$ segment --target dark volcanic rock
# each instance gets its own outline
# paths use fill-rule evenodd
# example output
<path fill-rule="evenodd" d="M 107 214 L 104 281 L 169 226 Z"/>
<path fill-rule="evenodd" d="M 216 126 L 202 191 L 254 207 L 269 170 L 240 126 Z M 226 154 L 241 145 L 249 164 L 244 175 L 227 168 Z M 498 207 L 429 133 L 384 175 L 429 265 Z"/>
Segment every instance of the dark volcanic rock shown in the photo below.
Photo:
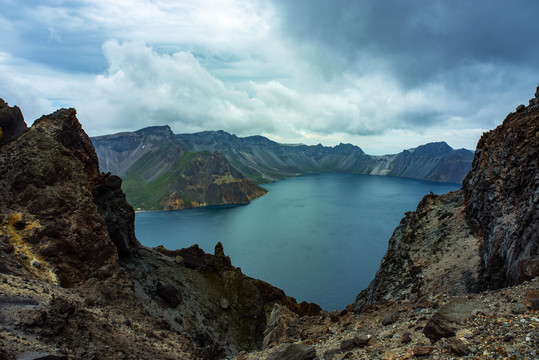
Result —
<path fill-rule="evenodd" d="M 449 338 L 455 336 L 456 332 L 461 326 L 465 324 L 466 320 L 472 316 L 479 308 L 478 304 L 472 301 L 464 299 L 456 299 L 449 303 L 443 307 L 431 317 L 425 326 L 423 332 L 427 338 L 434 342 L 438 341 L 442 338 Z"/>
<path fill-rule="evenodd" d="M 539 86 L 535 99 L 530 100 L 530 106 L 524 111 L 509 114 L 501 125 L 494 130 L 484 134 L 478 143 L 472 170 L 463 182 L 471 219 L 476 222 L 481 232 L 483 243 L 481 248 L 482 262 L 481 279 L 480 284 L 485 288 L 496 288 L 528 280 L 539 274 L 539 198 L 538 194 L 539 178 L 539 109 L 536 105 L 539 101 Z"/>
<path fill-rule="evenodd" d="M 163 284 L 162 282 L 158 282 L 157 285 L 156 294 L 162 298 L 167 304 L 173 308 L 175 308 L 181 303 L 182 297 L 178 286 L 175 286 L 167 284 Z"/>
<path fill-rule="evenodd" d="M 386 326 L 394 323 L 398 320 L 399 316 L 398 312 L 396 311 L 392 311 L 387 313 L 380 319 L 381 324 L 384 326 Z"/>
<path fill-rule="evenodd" d="M 7 103 L 2 99 L 0 99 L 0 145 L 4 144 L 17 137 L 25 131 L 27 130 L 27 126 L 22 115 L 21 110 L 17 106 L 9 107 Z"/>
<path fill-rule="evenodd" d="M 314 347 L 309 345 L 297 344 L 285 344 L 280 346 L 268 356 L 267 355 L 266 360 L 310 360 L 316 358 L 316 351 Z"/>
<path fill-rule="evenodd" d="M 93 276 L 108 276 L 116 269 L 118 256 L 116 248 L 107 230 L 106 222 L 94 203 L 93 190 L 104 182 L 98 170 L 98 161 L 89 138 L 82 129 L 76 118 L 75 109 L 64 109 L 38 119 L 30 129 L 15 140 L 0 147 L 0 171 L 3 175 L 0 179 L 0 190 L 2 194 L 0 205 L 0 213 L 13 224 L 22 217 L 26 222 L 26 228 L 14 226 L 14 230 L 27 243 L 30 254 L 24 252 L 24 256 L 37 254 L 43 257 L 40 268 L 43 277 L 51 277 L 54 272 L 63 286 L 70 286 L 78 284 Z M 30 263 L 24 261 L 22 269 L 31 269 Z M 8 226 L 4 223 L 4 231 L 10 231 Z"/>
<path fill-rule="evenodd" d="M 135 253 L 139 246 L 138 241 L 135 236 L 134 226 L 135 214 L 133 209 L 127 202 L 124 194 L 121 189 L 122 178 L 108 174 L 100 178 L 100 183 L 93 189 L 93 200 L 97 207 L 99 212 L 105 221 L 109 235 L 116 247 L 120 256 L 126 256 Z"/>
<path fill-rule="evenodd" d="M 467 345 L 461 340 L 453 337 L 446 340 L 445 344 L 453 354 L 461 356 L 465 356 L 469 354 L 471 351 Z"/>

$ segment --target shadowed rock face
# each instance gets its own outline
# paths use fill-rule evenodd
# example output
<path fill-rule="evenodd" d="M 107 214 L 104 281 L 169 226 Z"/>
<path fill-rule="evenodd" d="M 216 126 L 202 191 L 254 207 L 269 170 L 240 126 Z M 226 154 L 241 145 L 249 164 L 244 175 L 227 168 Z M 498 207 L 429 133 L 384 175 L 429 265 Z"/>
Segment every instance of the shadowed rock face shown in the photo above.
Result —
<path fill-rule="evenodd" d="M 6 265 L 15 272 L 27 271 L 36 273 L 34 263 L 38 261 L 41 275 L 68 287 L 82 283 L 88 278 L 109 276 L 116 268 L 118 263 L 118 251 L 123 255 L 136 250 L 138 243 L 134 235 L 133 226 L 122 226 L 134 218 L 133 209 L 126 203 L 118 183 L 99 173 L 98 160 L 89 138 L 81 128 L 74 109 L 62 109 L 36 120 L 33 126 L 15 140 L 0 146 L 0 189 L 2 193 L 0 204 L 2 232 L 11 239 L 15 248 L 15 255 L 23 257 L 23 268 L 18 270 L 13 261 Z M 14 227 L 16 219 L 22 220 L 22 225 Z M 109 210 L 116 207 L 115 215 Z"/>
<path fill-rule="evenodd" d="M 0 99 L 0 145 L 1 145 L 17 137 L 22 133 L 27 130 L 27 126 L 23 118 L 21 111 L 17 106 L 9 107 L 7 103 L 2 99 Z"/>
<path fill-rule="evenodd" d="M 520 283 L 539 275 L 539 171 L 539 87 L 528 107 L 520 105 L 515 113 L 509 114 L 502 124 L 494 130 L 484 134 L 478 143 L 472 169 L 465 179 L 462 190 L 439 196 L 427 195 L 420 203 L 416 211 L 407 213 L 393 234 L 379 270 L 368 288 L 360 293 L 353 305 L 356 310 L 376 302 L 403 299 L 416 300 L 423 296 L 428 297 L 440 292 L 458 295 L 485 289 L 493 289 Z"/>
<path fill-rule="evenodd" d="M 528 107 L 520 106 L 515 113 L 509 114 L 501 125 L 481 137 L 476 149 L 472 170 L 464 181 L 464 189 L 471 220 L 476 222 L 483 241 L 481 248 L 482 263 L 480 283 L 485 288 L 496 288 L 528 280 L 539 274 L 539 131 L 539 87 Z"/>

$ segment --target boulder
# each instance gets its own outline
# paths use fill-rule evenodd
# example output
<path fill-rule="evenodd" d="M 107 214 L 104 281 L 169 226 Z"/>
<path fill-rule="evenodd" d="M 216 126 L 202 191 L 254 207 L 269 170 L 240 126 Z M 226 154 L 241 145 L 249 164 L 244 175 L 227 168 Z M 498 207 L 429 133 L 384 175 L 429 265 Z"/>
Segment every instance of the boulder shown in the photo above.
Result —
<path fill-rule="evenodd" d="M 442 338 L 447 338 L 454 337 L 461 326 L 465 324 L 467 319 L 471 317 L 479 308 L 478 304 L 472 301 L 466 299 L 458 298 L 445 305 L 428 320 L 423 330 L 424 335 L 434 343 Z"/>
<path fill-rule="evenodd" d="M 286 307 L 278 304 L 276 304 L 272 310 L 268 324 L 264 332 L 263 349 L 278 344 L 290 341 L 289 328 L 292 323 L 298 320 L 299 317 Z"/>
<path fill-rule="evenodd" d="M 169 284 L 165 284 L 159 281 L 157 284 L 156 294 L 164 300 L 170 307 L 175 308 L 181 303 L 182 297 L 179 289 L 176 287 Z"/>
<path fill-rule="evenodd" d="M 394 323 L 398 320 L 399 316 L 399 313 L 396 311 L 391 311 L 393 312 L 386 313 L 380 320 L 381 324 L 384 326 L 390 325 Z"/>
<path fill-rule="evenodd" d="M 460 356 L 464 356 L 468 355 L 471 351 L 469 347 L 461 340 L 457 338 L 453 337 L 446 340 L 445 343 L 446 347 L 454 354 Z"/>
<path fill-rule="evenodd" d="M 283 344 L 270 354 L 266 358 L 266 360 L 310 360 L 316 358 L 316 351 L 314 347 L 309 345 L 299 344 Z"/>

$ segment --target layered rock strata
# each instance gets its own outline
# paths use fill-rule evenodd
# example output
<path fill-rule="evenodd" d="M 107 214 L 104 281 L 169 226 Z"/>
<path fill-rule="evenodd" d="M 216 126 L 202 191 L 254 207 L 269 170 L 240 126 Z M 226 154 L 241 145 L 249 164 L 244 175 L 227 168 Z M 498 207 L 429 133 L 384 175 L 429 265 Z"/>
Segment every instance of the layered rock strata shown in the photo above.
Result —
<path fill-rule="evenodd" d="M 217 152 L 223 155 L 229 163 L 251 181 L 261 183 L 312 172 L 341 172 L 403 177 L 442 182 L 460 183 L 471 167 L 473 152 L 463 149 L 455 150 L 444 142 L 426 144 L 391 155 L 375 156 L 366 154 L 360 147 L 349 144 L 342 144 L 332 147 L 289 144 L 280 144 L 261 136 L 240 137 L 223 131 L 207 131 L 191 134 L 173 134 L 169 126 L 161 126 L 147 128 L 137 131 L 97 137 L 93 138 L 103 171 L 110 172 L 123 177 L 133 163 L 151 148 L 158 149 L 173 144 L 189 152 Z"/>

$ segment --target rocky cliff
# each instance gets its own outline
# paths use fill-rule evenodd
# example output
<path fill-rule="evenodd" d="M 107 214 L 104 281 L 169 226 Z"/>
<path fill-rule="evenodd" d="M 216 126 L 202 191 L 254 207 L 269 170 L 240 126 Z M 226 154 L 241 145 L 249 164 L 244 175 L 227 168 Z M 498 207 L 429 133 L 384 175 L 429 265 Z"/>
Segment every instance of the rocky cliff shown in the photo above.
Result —
<path fill-rule="evenodd" d="M 265 190 L 249 181 L 220 154 L 205 151 L 191 152 L 186 151 L 173 140 L 173 135 L 169 127 L 151 127 L 132 133 L 124 133 L 93 138 L 93 142 L 101 159 L 101 169 L 122 176 L 124 180 L 123 189 L 126 193 L 128 201 L 136 208 L 147 210 L 175 210 L 210 205 L 239 204 L 247 204 L 253 199 L 266 194 Z"/>
<path fill-rule="evenodd" d="M 135 132 L 92 138 L 101 162 L 102 170 L 123 176 L 134 161 L 140 157 L 145 142 L 139 140 L 144 134 L 151 135 L 154 141 L 153 146 L 159 147 L 157 140 L 171 142 L 188 152 L 217 152 L 224 155 L 228 162 L 250 180 L 257 183 L 261 183 L 312 172 L 342 172 L 414 178 L 440 182 L 460 183 L 471 167 L 473 152 L 464 149 L 454 150 L 444 142 L 427 144 L 392 155 L 376 156 L 367 155 L 359 147 L 349 144 L 341 144 L 334 147 L 279 144 L 261 136 L 253 136 L 241 138 L 223 131 L 208 131 L 191 134 L 173 134 L 168 126 L 145 128 Z"/>
<path fill-rule="evenodd" d="M 0 99 L 0 145 L 6 143 L 11 140 L 15 138 L 27 129 L 27 125 L 24 121 L 21 111 L 17 106 L 9 107 L 7 103 L 2 99 Z"/>
<path fill-rule="evenodd" d="M 195 245 L 187 249 L 172 251 L 163 248 L 149 249 L 140 245 L 134 235 L 134 212 L 121 190 L 121 178 L 99 172 L 98 159 L 90 140 L 81 128 L 74 109 L 62 109 L 36 120 L 31 128 L 11 137 L 10 141 L 0 146 L 0 336 L 0 359 L 7 359 L 71 359 L 75 358 L 104 359 L 178 359 L 215 359 L 261 347 L 268 317 L 274 305 L 279 304 L 299 315 L 319 314 L 321 310 L 316 304 L 298 303 L 282 291 L 262 281 L 247 277 L 232 264 L 219 243 L 214 254 L 206 254 Z"/>
<path fill-rule="evenodd" d="M 464 181 L 463 191 L 466 195 L 466 202 L 470 220 L 476 227 L 481 240 L 481 264 L 480 283 L 482 288 L 497 288 L 531 279 L 539 274 L 539 96 L 539 86 L 534 99 L 530 100 L 528 107 L 519 106 L 515 112 L 508 115 L 501 126 L 483 135 L 477 145 L 472 170 Z"/>
<path fill-rule="evenodd" d="M 62 109 L 53 114 L 38 119 L 30 129 L 0 147 L 0 187 L 2 194 L 0 201 L 0 222 L 3 228 L 2 235 L 14 249 L 15 258 L 7 256 L 5 266 L 14 273 L 31 273 L 65 286 L 77 285 L 94 276 L 101 277 L 109 276 L 118 263 L 118 250 L 122 255 L 136 251 L 138 244 L 134 235 L 134 226 L 124 226 L 134 219 L 133 210 L 118 192 L 121 180 L 100 174 L 98 170 L 98 160 L 89 138 L 82 130 L 76 118 L 74 109 Z M 115 207 L 119 212 L 116 216 L 106 215 L 106 208 Z"/>
<path fill-rule="evenodd" d="M 431 297 L 438 293 L 463 294 L 486 289 L 494 289 L 523 282 L 539 275 L 539 171 L 539 87 L 535 98 L 531 100 L 529 106 L 519 106 L 516 112 L 509 114 L 501 125 L 482 136 L 478 143 L 472 169 L 465 179 L 461 190 L 440 196 L 428 195 L 421 201 L 415 212 L 409 212 L 394 232 L 379 270 L 369 287 L 361 292 L 353 305 L 356 310 L 375 302 L 407 299 L 416 301 L 423 297 Z"/>
<path fill-rule="evenodd" d="M 454 150 L 443 142 L 423 145 L 394 155 L 374 156 L 365 154 L 359 147 L 349 144 L 341 144 L 334 147 L 295 145 L 279 144 L 261 136 L 241 138 L 222 131 L 208 131 L 199 133 L 174 135 L 176 140 L 186 149 L 197 150 L 217 151 L 221 153 L 247 177 L 257 182 L 270 181 L 311 172 L 342 172 L 414 178 L 440 182 L 449 182 L 460 183 L 471 167 L 473 152 L 464 149 Z"/>

